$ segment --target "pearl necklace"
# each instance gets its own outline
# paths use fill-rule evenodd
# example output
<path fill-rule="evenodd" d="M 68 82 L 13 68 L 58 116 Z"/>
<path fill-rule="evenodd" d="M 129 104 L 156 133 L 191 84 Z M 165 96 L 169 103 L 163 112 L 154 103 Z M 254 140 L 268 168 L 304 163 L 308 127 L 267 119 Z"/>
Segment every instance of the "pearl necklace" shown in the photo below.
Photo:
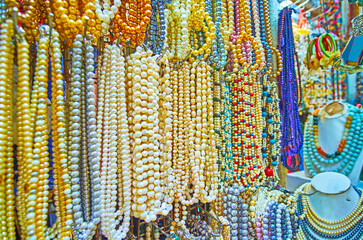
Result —
<path fill-rule="evenodd" d="M 100 36 L 101 30 L 101 20 L 95 17 L 95 12 L 96 8 L 93 0 L 83 0 L 82 3 L 78 1 L 66 0 L 53 1 L 49 0 L 50 4 L 46 2 L 47 8 L 51 9 L 51 12 L 54 13 L 54 26 L 57 31 L 61 34 L 61 38 L 66 40 L 69 47 L 71 47 L 76 35 L 84 32 L 84 26 L 87 19 L 88 22 L 87 29 L 87 33 L 93 35 L 95 40 Z"/>
<path fill-rule="evenodd" d="M 47 143 L 48 134 L 47 125 L 47 89 L 48 81 L 47 69 L 49 62 L 48 54 L 49 48 L 49 36 L 45 35 L 42 35 L 39 41 L 39 47 L 36 66 L 36 73 L 33 86 L 34 99 L 32 95 L 31 107 L 33 128 L 35 133 L 33 147 L 33 158 L 28 167 L 32 171 L 29 182 L 30 182 L 27 207 L 28 229 L 34 230 L 28 232 L 28 237 L 41 239 L 44 238 L 46 227 L 46 217 L 48 210 L 48 187 L 49 166 L 48 157 L 49 153 Z M 45 31 L 49 30 L 44 26 Z M 31 206 L 38 206 L 35 208 Z"/>
<path fill-rule="evenodd" d="M 78 239 L 88 239 L 92 238 L 100 219 L 100 180 L 98 148 L 96 133 L 95 104 L 94 93 L 93 52 L 93 48 L 88 40 L 85 43 L 81 35 L 77 35 L 73 50 L 72 77 L 70 99 L 70 140 L 69 157 L 71 173 L 72 193 L 73 203 L 74 233 Z M 81 177 L 89 175 L 90 181 L 88 186 L 86 182 L 80 181 Z M 82 116 L 80 109 L 84 109 L 87 113 Z M 86 136 L 81 132 L 87 130 L 87 140 L 84 141 Z M 92 208 L 90 209 L 87 199 L 90 199 Z M 84 195 L 85 191 L 90 195 Z M 89 172 L 86 170 L 89 165 Z M 81 167 L 80 162 L 84 162 Z M 87 191 L 89 188 L 91 193 Z"/>
<path fill-rule="evenodd" d="M 99 86 L 101 90 L 101 98 L 98 103 L 104 112 L 99 112 L 99 117 L 104 119 L 103 125 L 104 129 L 102 139 L 102 146 L 101 191 L 102 200 L 101 202 L 102 230 L 109 239 L 124 239 L 129 230 L 131 215 L 131 159 L 127 119 L 125 77 L 125 60 L 121 53 L 120 47 L 113 45 L 109 45 L 105 48 L 103 69 Z M 123 224 L 116 230 L 121 220 Z M 119 208 L 116 211 L 117 199 Z M 103 95 L 105 89 L 106 95 Z M 102 125 L 98 128 L 102 129 Z M 105 85 L 105 78 L 107 81 Z"/>
<path fill-rule="evenodd" d="M 31 239 L 52 239 L 58 235 L 59 239 L 69 240 L 72 221 L 70 186 L 69 181 L 67 158 L 67 148 L 65 110 L 65 106 L 59 35 L 54 29 L 49 37 L 49 27 L 44 25 L 39 30 L 43 33 L 40 37 L 32 95 L 30 101 L 29 74 L 28 65 L 23 66 L 28 61 L 27 56 L 27 42 L 19 42 L 19 56 L 24 55 L 18 60 L 21 64 L 19 77 L 19 93 L 21 98 L 17 107 L 19 111 L 18 122 L 18 141 L 20 148 L 18 155 L 19 175 L 18 192 L 17 202 L 26 207 L 19 207 L 19 221 L 24 232 L 21 236 Z M 49 65 L 49 47 L 51 47 L 52 79 L 52 126 L 53 148 L 55 202 L 57 221 L 51 228 L 47 227 L 47 217 L 48 203 L 50 195 L 48 182 L 49 174 L 49 163 L 47 117 L 47 90 L 48 78 L 47 73 Z"/>
<path fill-rule="evenodd" d="M 164 161 L 162 156 L 166 156 L 165 167 L 166 169 L 170 168 L 170 155 L 159 150 L 164 146 L 160 143 L 166 142 L 165 150 L 170 149 L 171 139 L 171 135 L 167 135 L 166 141 L 161 138 L 159 124 L 161 120 L 169 130 L 171 125 L 168 101 L 172 100 L 169 96 L 165 96 L 165 105 L 167 109 L 167 117 L 159 116 L 160 107 L 159 104 L 159 95 L 160 85 L 164 85 L 168 77 L 167 73 L 160 79 L 159 71 L 160 69 L 156 61 L 156 56 L 152 57 L 152 52 L 149 50 L 145 51 L 142 47 L 137 47 L 136 52 L 127 58 L 128 63 L 127 72 L 129 95 L 129 104 L 128 109 L 133 112 L 132 116 L 129 120 L 130 132 L 134 143 L 131 147 L 133 158 L 133 184 L 132 208 L 134 216 L 142 219 L 148 222 L 156 220 L 158 214 L 166 214 L 171 210 L 172 192 L 171 190 L 173 178 L 171 174 L 166 182 L 166 176 L 160 173 L 161 165 Z M 172 173 L 170 169 L 168 172 Z"/>
<path fill-rule="evenodd" d="M 167 37 L 168 42 L 166 46 L 169 46 L 170 51 L 169 60 L 182 60 L 186 58 L 191 47 L 190 41 L 189 30 L 189 21 L 188 21 L 190 14 L 190 7 L 191 9 L 190 0 L 174 0 L 169 4 L 165 10 L 165 12 L 168 24 Z"/>
<path fill-rule="evenodd" d="M 363 209 L 362 205 L 363 199 L 361 196 L 359 201 L 359 202 L 353 211 L 346 217 L 337 221 L 328 221 L 320 217 L 315 213 L 310 204 L 308 196 L 303 196 L 299 195 L 299 199 L 303 201 L 298 204 L 298 212 L 303 216 L 302 224 L 297 235 L 297 239 L 301 240 L 307 238 L 314 238 L 317 236 L 322 239 L 330 239 L 334 238 L 345 239 L 362 239 L 362 226 L 361 228 L 362 220 L 362 213 Z M 310 193 L 311 188 L 311 184 L 304 184 L 300 189 L 306 194 Z M 361 191 L 356 189 L 360 195 L 361 195 Z"/>
<path fill-rule="evenodd" d="M 66 240 L 70 239 L 71 234 L 72 216 L 72 209 L 70 189 L 71 186 L 68 171 L 67 148 L 68 144 L 66 130 L 66 120 L 65 97 L 63 86 L 62 57 L 60 46 L 59 33 L 52 29 L 51 36 L 52 56 L 51 60 L 52 66 L 52 114 L 53 118 L 52 122 L 53 152 L 54 182 L 56 193 L 55 199 L 56 203 L 57 221 L 60 225 L 60 239 Z M 52 233 L 48 233 L 49 237 L 51 238 Z"/>
<path fill-rule="evenodd" d="M 0 238 L 5 239 L 16 239 L 15 226 L 15 199 L 14 192 L 13 148 L 13 123 L 12 125 L 13 117 L 13 100 L 12 93 L 13 67 L 14 49 L 11 43 L 13 33 L 14 35 L 12 21 L 7 19 L 5 22 L 1 24 L 0 36 L 2 53 L 0 53 L 1 59 L 0 61 L 1 65 L 0 69 L 1 73 L 1 77 L 0 86 L 2 90 L 2 94 L 0 98 L 1 106 L 0 110 L 1 122 L 1 140 L 0 144 L 1 148 L 0 165 L 0 172 L 2 177 L 0 182 L 0 219 L 1 221 L 0 226 L 2 230 L 0 234 Z M 17 60 L 22 64 L 27 61 L 29 58 L 25 51 L 25 57 Z M 26 41 L 22 41 L 18 44 L 23 47 Z M 20 77 L 24 76 L 24 73 L 19 72 Z M 24 70 L 24 66 L 20 66 L 20 70 Z M 24 52 L 24 49 L 19 49 L 19 51 Z M 18 84 L 21 85 L 23 81 Z"/>
<path fill-rule="evenodd" d="M 107 32 L 109 28 L 111 20 L 113 20 L 113 19 L 115 15 L 118 11 L 118 9 L 121 5 L 121 0 L 115 0 L 112 5 L 109 0 L 101 0 L 96 0 L 95 3 L 95 8 L 96 8 L 95 12 L 98 18 L 102 23 L 102 28 L 101 33 L 105 35 Z"/>
<path fill-rule="evenodd" d="M 121 1 L 121 4 L 119 10 L 116 14 L 112 24 L 116 38 L 119 37 L 120 39 L 120 43 L 125 46 L 127 41 L 129 41 L 130 45 L 134 47 L 139 45 L 144 42 L 145 37 L 145 33 L 147 29 L 148 24 L 150 23 L 150 19 L 152 15 L 152 11 L 151 0 L 144 0 L 140 1 Z"/>
<path fill-rule="evenodd" d="M 187 215 L 186 206 L 195 203 L 199 200 L 204 203 L 213 201 L 216 198 L 218 186 L 218 168 L 216 162 L 218 157 L 214 135 L 213 110 L 212 108 L 213 102 L 211 85 L 212 83 L 210 68 L 206 62 L 202 61 L 195 61 L 191 64 L 186 61 L 181 69 L 175 68 L 171 75 L 171 83 L 173 91 L 174 109 L 173 120 L 174 124 L 173 139 L 173 165 L 176 175 L 175 191 L 177 195 L 175 207 L 175 221 L 178 226 L 184 226 Z M 182 216 L 178 213 L 181 212 Z"/>

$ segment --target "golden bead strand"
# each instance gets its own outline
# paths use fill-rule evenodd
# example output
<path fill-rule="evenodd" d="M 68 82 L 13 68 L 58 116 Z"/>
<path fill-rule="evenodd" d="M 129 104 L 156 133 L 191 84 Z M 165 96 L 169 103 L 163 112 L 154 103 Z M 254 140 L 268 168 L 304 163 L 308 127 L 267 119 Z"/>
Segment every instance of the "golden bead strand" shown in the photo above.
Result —
<path fill-rule="evenodd" d="M 15 239 L 15 219 L 14 204 L 15 206 L 14 197 L 14 187 L 13 180 L 14 176 L 13 165 L 13 137 L 12 113 L 13 111 L 12 104 L 13 64 L 13 48 L 11 44 L 11 39 L 13 35 L 12 20 L 7 20 L 2 24 L 0 32 L 1 48 L 1 58 L 0 63 L 1 77 L 0 86 L 2 94 L 0 98 L 1 108 L 0 106 L 1 125 L 0 129 L 1 133 L 0 171 L 0 202 L 1 200 L 0 209 L 0 228 L 1 226 L 0 237 L 3 239 Z"/>
<path fill-rule="evenodd" d="M 26 218 L 26 204 L 27 200 L 25 197 L 25 183 L 27 182 L 28 176 L 26 165 L 27 159 L 32 159 L 32 147 L 33 141 L 30 123 L 30 76 L 29 45 L 25 39 L 21 39 L 18 43 L 18 77 L 17 104 L 17 109 L 18 149 L 17 153 L 18 169 L 18 174 L 19 176 L 17 184 L 17 206 L 19 223 L 21 228 L 21 237 L 25 239 L 26 235 L 25 227 L 27 221 Z"/>

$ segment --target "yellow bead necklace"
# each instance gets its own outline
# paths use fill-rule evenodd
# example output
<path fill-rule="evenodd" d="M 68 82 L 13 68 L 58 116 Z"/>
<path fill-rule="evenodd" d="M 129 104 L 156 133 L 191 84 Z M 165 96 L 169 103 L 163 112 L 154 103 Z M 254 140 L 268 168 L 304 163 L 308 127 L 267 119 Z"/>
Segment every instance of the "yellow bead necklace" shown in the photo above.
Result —
<path fill-rule="evenodd" d="M 11 41 L 14 33 L 12 22 L 11 20 L 7 20 L 1 24 L 0 37 L 1 43 L 0 48 L 1 46 L 0 75 L 0 87 L 2 93 L 0 97 L 0 118 L 1 124 L 0 128 L 1 134 L 1 140 L 0 144 L 1 148 L 0 155 L 0 191 L 0 228 L 1 226 L 0 238 L 5 239 L 16 239 L 15 230 L 15 198 L 14 193 L 13 146 L 13 97 L 12 89 L 13 85 L 13 65 L 14 49 Z"/>

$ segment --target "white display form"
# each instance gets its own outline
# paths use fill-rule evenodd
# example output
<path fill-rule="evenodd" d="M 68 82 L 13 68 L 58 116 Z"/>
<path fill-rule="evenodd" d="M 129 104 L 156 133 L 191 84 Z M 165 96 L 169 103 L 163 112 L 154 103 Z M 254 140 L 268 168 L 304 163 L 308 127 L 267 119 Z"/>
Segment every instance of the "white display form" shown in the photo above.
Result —
<path fill-rule="evenodd" d="M 308 177 L 307 178 L 303 170 L 298 172 L 288 173 L 286 179 L 286 189 L 289 191 L 294 192 L 303 184 L 307 182 L 310 182 L 312 179 Z M 355 186 L 361 189 L 363 189 L 363 181 L 359 181 L 357 185 Z"/>
<path fill-rule="evenodd" d="M 331 221 L 336 221 L 342 219 L 350 214 L 354 209 L 357 205 L 360 199 L 359 195 L 356 191 L 351 185 L 350 179 L 341 174 L 337 173 L 329 172 L 321 173 L 317 175 L 313 178 L 312 183 L 313 189 L 317 189 L 317 192 L 309 197 L 310 203 L 312 208 L 317 215 L 326 220 Z"/>

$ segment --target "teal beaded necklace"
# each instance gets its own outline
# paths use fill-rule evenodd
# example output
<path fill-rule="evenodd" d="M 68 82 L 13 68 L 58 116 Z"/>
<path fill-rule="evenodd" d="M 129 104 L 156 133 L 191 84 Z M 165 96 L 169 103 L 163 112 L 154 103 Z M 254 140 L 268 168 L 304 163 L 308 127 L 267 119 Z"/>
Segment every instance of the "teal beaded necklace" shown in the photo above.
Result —
<path fill-rule="evenodd" d="M 234 171 L 232 161 L 232 141 L 231 137 L 232 129 L 231 117 L 230 90 L 230 86 L 224 75 L 222 78 L 222 100 L 222 120 L 223 118 L 221 129 L 222 127 L 222 137 L 223 149 L 222 153 L 223 165 L 222 171 L 223 169 L 222 176 L 223 176 L 222 181 L 228 181 L 232 180 L 232 175 Z"/>
<path fill-rule="evenodd" d="M 348 114 L 342 139 L 337 150 L 333 153 L 327 153 L 320 147 L 318 137 L 318 126 L 320 115 L 316 114 L 313 118 L 308 121 L 305 130 L 304 155 L 305 162 L 309 173 L 313 176 L 321 172 L 329 171 L 333 171 L 348 175 L 352 172 L 354 165 L 362 150 L 363 144 L 363 111 L 353 106 L 348 105 Z M 334 165 L 335 169 L 331 170 Z"/>

